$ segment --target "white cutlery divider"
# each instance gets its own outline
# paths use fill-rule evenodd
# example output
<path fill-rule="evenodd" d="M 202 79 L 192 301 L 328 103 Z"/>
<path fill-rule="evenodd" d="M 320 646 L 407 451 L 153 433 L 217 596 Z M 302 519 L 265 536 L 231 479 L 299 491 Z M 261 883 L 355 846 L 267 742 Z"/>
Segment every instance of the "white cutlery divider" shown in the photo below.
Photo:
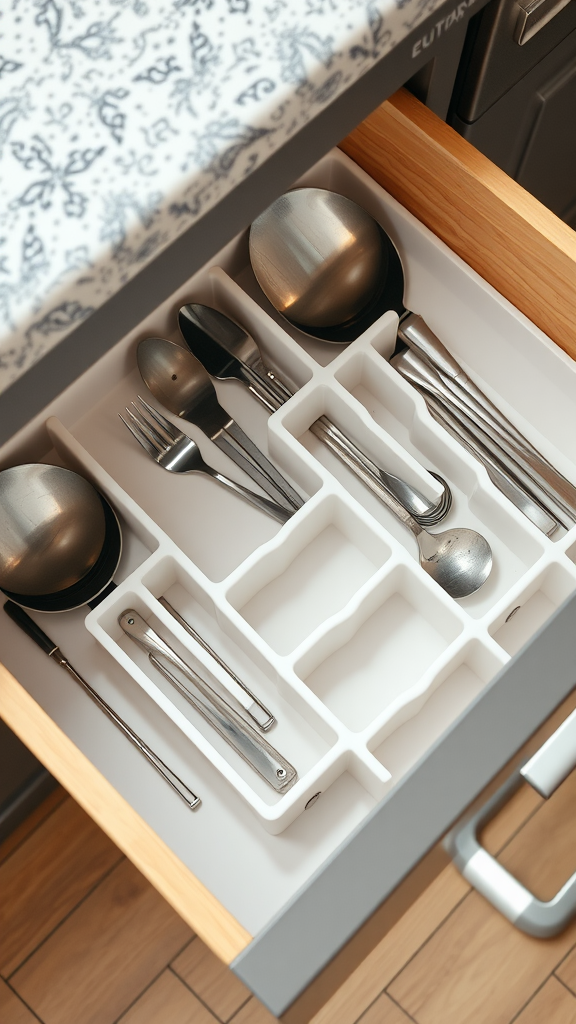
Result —
<path fill-rule="evenodd" d="M 549 541 L 491 483 L 484 469 L 429 416 L 423 399 L 387 364 L 396 342 L 397 316 L 388 312 L 348 348 L 316 342 L 281 321 L 258 288 L 249 266 L 246 232 L 124 340 L 90 372 L 101 398 L 83 415 L 72 386 L 61 416 L 46 422 L 50 437 L 63 462 L 87 476 L 105 493 L 149 554 L 86 619 L 86 627 L 248 803 L 268 832 L 279 833 L 343 772 L 349 772 L 377 800 L 398 780 L 386 765 L 387 737 L 418 712 L 437 687 L 485 685 L 576 587 L 576 529 Z M 309 500 L 282 528 L 208 480 L 167 475 L 131 440 L 116 414 L 144 388 L 135 369 L 135 343 L 151 334 L 178 339 L 176 312 L 185 301 L 205 302 L 234 318 L 253 334 L 270 366 L 298 391 L 271 418 L 239 384 L 218 385 L 220 400 Z M 422 315 L 475 379 L 546 456 L 575 483 L 576 365 L 344 155 L 335 150 L 298 182 L 336 190 L 364 206 L 393 236 L 405 264 L 407 305 Z M 278 722 L 266 737 L 298 769 L 298 781 L 286 794 L 277 794 L 186 704 L 121 630 L 117 617 L 128 607 L 136 608 L 194 667 L 227 685 L 226 675 L 158 602 L 164 594 L 274 712 Z M 434 500 L 442 490 L 428 469 L 446 477 L 455 496 L 449 517 L 432 532 L 458 525 L 479 530 L 492 546 L 495 568 L 480 592 L 456 603 L 419 568 L 415 539 L 307 429 L 324 412 L 384 468 L 405 478 Z M 201 444 L 205 459 L 239 480 L 236 469 L 188 423 L 175 421 Z"/>

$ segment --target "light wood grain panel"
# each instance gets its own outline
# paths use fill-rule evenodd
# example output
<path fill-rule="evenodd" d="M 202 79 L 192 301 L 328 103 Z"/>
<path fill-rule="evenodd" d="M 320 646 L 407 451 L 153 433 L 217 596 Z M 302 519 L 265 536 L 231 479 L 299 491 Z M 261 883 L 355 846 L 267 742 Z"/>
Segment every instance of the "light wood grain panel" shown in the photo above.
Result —
<path fill-rule="evenodd" d="M 575 819 L 576 797 L 576 771 L 572 773 L 548 800 L 544 801 L 540 809 L 521 830 L 521 842 L 512 842 L 497 859 L 531 891 L 541 900 L 550 900 L 572 874 L 576 873 L 576 832 Z"/>
<path fill-rule="evenodd" d="M 251 998 L 239 1011 L 233 1019 L 234 1024 L 277 1024 L 278 1019 L 271 1014 L 269 1010 L 265 1007 L 258 1000 Z"/>
<path fill-rule="evenodd" d="M 469 891 L 470 887 L 452 865 L 444 869 L 345 982 L 313 1017 L 311 1024 L 354 1024 L 361 1012 L 371 1004 L 403 966 Z"/>
<path fill-rule="evenodd" d="M 498 854 L 504 846 L 521 826 L 541 807 L 545 800 L 526 782 L 521 787 L 508 802 L 503 810 L 490 821 L 480 835 L 480 840 L 487 850 L 494 855 Z"/>
<path fill-rule="evenodd" d="M 171 964 L 172 969 L 202 1000 L 221 1021 L 227 1022 L 240 1007 L 252 994 L 243 984 L 206 946 L 200 939 L 196 937 Z"/>
<path fill-rule="evenodd" d="M 191 937 L 190 929 L 128 860 L 123 860 L 11 978 L 11 986 L 46 1024 L 112 1024 L 169 962 Z"/>
<path fill-rule="evenodd" d="M 37 1019 L 3 981 L 0 978 L 0 1021 L 4 1024 L 38 1024 Z"/>
<path fill-rule="evenodd" d="M 375 111 L 341 143 L 341 148 L 480 274 L 572 356 L 576 358 L 576 234 L 469 143 L 403 89 Z"/>
<path fill-rule="evenodd" d="M 16 849 L 62 802 L 68 798 L 68 793 L 59 785 L 46 797 L 14 831 L 10 833 L 0 845 L 0 866 Z"/>
<path fill-rule="evenodd" d="M 250 943 L 251 936 L 191 872 L 40 707 L 4 666 L 0 665 L 0 715 L 17 735 L 119 847 L 221 960 L 228 964 Z"/>
<path fill-rule="evenodd" d="M 519 932 L 474 890 L 460 905 L 389 987 L 390 995 L 421 1024 L 487 1024 L 507 1024 L 546 979 L 560 960 L 576 941 L 576 923 L 561 935 L 546 941 L 536 939 Z"/>
<path fill-rule="evenodd" d="M 397 1004 L 384 992 L 369 1008 L 361 1018 L 358 1024 L 412 1024 L 411 1020 Z"/>
<path fill-rule="evenodd" d="M 119 1024 L 215 1024 L 214 1017 L 198 999 L 170 970 L 166 970 L 158 978 L 120 1019 Z"/>
<path fill-rule="evenodd" d="M 564 962 L 557 967 L 555 973 L 568 988 L 576 995 L 576 948 L 566 958 Z"/>
<path fill-rule="evenodd" d="M 74 801 L 68 799 L 28 838 L 20 850 L 18 858 L 9 858 L 0 868 L 0 973 L 7 978 L 54 928 L 122 857 L 120 851 Z"/>
<path fill-rule="evenodd" d="M 562 984 L 552 977 L 544 985 L 515 1020 L 514 1024 L 576 1024 L 576 999 Z"/>

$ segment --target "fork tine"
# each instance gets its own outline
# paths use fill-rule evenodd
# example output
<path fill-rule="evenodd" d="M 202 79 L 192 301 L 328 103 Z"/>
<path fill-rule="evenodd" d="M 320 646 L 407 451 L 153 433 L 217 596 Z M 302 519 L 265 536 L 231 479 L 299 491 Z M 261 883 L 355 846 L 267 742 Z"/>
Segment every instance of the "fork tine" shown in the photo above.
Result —
<path fill-rule="evenodd" d="M 166 439 L 156 428 L 141 412 L 133 402 L 131 410 L 126 406 L 126 411 L 131 421 L 139 431 L 142 434 L 147 438 L 149 442 L 155 449 L 156 455 L 159 455 L 169 450 L 173 443 Z"/>
<path fill-rule="evenodd" d="M 134 426 L 128 422 L 121 414 L 118 414 L 121 420 L 140 445 L 141 445 L 148 454 L 155 459 L 160 454 L 140 429 L 139 425 Z"/>
<path fill-rule="evenodd" d="M 178 440 L 182 433 L 176 429 L 172 423 L 157 410 L 146 402 L 139 394 L 137 399 L 155 421 L 165 432 L 172 441 Z"/>

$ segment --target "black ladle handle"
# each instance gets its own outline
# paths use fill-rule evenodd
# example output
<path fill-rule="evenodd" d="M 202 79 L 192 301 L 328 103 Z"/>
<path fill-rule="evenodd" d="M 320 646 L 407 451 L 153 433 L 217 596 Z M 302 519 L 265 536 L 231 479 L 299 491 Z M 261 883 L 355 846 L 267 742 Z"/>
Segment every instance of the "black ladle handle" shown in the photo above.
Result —
<path fill-rule="evenodd" d="M 24 609 L 9 599 L 4 605 L 4 610 L 9 616 L 49 657 L 58 647 L 43 631 L 26 612 Z"/>

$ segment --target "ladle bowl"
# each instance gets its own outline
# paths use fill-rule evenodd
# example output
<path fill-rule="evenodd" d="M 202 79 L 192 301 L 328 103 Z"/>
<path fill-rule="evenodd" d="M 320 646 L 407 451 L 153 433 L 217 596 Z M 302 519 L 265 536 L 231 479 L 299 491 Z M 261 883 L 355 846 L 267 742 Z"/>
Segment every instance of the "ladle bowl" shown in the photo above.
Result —
<path fill-rule="evenodd" d="M 106 528 L 104 511 L 98 493 L 87 480 L 70 470 L 43 464 L 28 464 L 6 469 L 0 473 L 0 587 L 10 591 L 34 595 L 44 595 L 64 590 L 88 572 L 97 561 L 103 546 Z"/>
<path fill-rule="evenodd" d="M 103 496 L 84 478 L 70 470 L 42 464 L 28 464 L 0 472 L 0 590 L 9 598 L 24 607 L 39 611 L 54 612 L 67 611 L 91 602 L 107 588 L 117 568 L 121 552 L 121 531 L 115 512 Z"/>
<path fill-rule="evenodd" d="M 393 243 L 382 228 L 366 210 L 344 196 L 324 189 L 302 188 L 283 194 L 252 223 L 249 244 L 252 269 L 262 290 L 275 309 L 302 332 L 326 341 L 345 343 L 352 341 L 378 317 L 388 310 L 395 310 L 400 315 L 405 311 L 403 303 L 404 277 L 401 262 Z"/>

